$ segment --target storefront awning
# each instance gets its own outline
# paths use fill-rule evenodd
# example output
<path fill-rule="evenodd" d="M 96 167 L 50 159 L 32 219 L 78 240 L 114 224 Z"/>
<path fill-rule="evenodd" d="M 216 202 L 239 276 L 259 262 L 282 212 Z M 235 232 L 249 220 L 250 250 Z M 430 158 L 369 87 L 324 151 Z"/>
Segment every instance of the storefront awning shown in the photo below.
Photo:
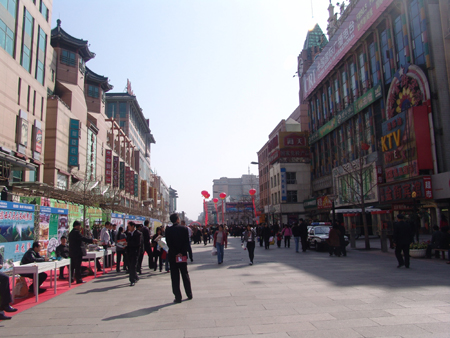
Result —
<path fill-rule="evenodd" d="M 354 208 L 352 209 L 335 209 L 335 213 L 340 214 L 357 213 L 361 213 L 363 209 L 359 208 Z M 381 209 L 371 208 L 366 208 L 364 212 L 369 213 L 377 211 L 382 211 Z M 330 211 L 330 214 L 332 214 L 332 211 Z"/>
<path fill-rule="evenodd" d="M 36 170 L 36 165 L 28 162 L 24 159 L 19 158 L 11 155 L 0 152 L 0 161 L 4 161 L 8 162 L 13 170 L 17 168 L 29 170 Z M 23 156 L 26 158 L 24 155 Z"/>

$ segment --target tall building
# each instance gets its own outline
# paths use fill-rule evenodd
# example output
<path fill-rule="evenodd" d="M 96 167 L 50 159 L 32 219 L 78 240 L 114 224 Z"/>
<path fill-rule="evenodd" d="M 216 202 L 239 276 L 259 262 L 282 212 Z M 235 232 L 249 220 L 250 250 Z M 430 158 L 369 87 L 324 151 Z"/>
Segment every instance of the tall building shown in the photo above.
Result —
<path fill-rule="evenodd" d="M 328 219 L 332 200 L 337 194 L 336 207 L 347 208 L 361 203 L 393 211 L 417 212 L 419 208 L 432 214 L 432 223 L 437 223 L 442 207 L 447 208 L 450 197 L 450 189 L 446 183 L 444 189 L 434 190 L 432 183 L 450 177 L 450 134 L 443 132 L 450 121 L 449 80 L 448 48 L 449 20 L 448 1 L 398 0 L 373 1 L 369 0 L 352 0 L 348 6 L 342 2 L 339 15 L 334 13 L 334 6 L 330 4 L 328 25 L 329 42 L 314 59 L 309 68 L 301 73 L 301 102 L 307 105 L 308 111 L 312 157 L 311 169 L 312 193 L 318 202 L 311 210 L 316 217 Z M 437 173 L 443 173 L 445 177 L 438 177 Z M 363 173 L 362 178 L 354 173 Z"/>
<path fill-rule="evenodd" d="M 48 0 L 30 1 L 2 0 L 0 4 L 0 76 L 2 80 L 0 86 L 0 113 L 2 120 L 0 127 L 0 189 L 3 198 L 7 198 L 6 192 L 11 190 L 11 182 L 42 182 L 44 173 L 43 167 L 45 146 L 44 142 L 45 132 L 47 97 L 47 87 L 53 87 L 54 75 L 50 67 L 53 55 L 49 44 L 52 1 Z"/>

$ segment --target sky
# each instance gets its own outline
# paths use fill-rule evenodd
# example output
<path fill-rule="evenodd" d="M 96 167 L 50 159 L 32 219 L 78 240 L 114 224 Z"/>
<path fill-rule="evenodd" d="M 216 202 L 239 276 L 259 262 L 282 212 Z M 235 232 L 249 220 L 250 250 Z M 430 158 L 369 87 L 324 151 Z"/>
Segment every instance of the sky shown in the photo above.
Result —
<path fill-rule="evenodd" d="M 326 34 L 328 0 L 87 0 L 53 0 L 52 28 L 56 26 L 56 20 L 60 18 L 62 28 L 72 36 L 89 41 L 91 51 L 97 56 L 86 64 L 95 73 L 108 77 L 114 88 L 111 92 L 124 92 L 128 79 L 146 118 L 150 118 L 150 129 L 156 140 L 151 149 L 151 165 L 154 172 L 161 176 L 164 182 L 179 193 L 177 212 L 184 211 L 190 219 L 196 220 L 202 210 L 201 190 L 206 190 L 212 195 L 213 180 L 222 177 L 240 177 L 249 172 L 258 176 L 258 167 L 249 163 L 257 160 L 257 153 L 268 140 L 268 135 L 282 119 L 286 119 L 298 106 L 299 81 L 295 74 L 297 70 L 297 58 L 303 47 L 307 33 L 317 22 Z"/>

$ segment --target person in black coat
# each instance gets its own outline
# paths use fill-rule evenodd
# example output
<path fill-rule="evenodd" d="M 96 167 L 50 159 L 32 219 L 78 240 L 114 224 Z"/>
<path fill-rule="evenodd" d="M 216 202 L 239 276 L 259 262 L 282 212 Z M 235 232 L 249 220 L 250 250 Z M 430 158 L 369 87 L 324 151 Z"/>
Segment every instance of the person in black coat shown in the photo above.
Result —
<path fill-rule="evenodd" d="M 69 248 L 66 242 L 67 242 L 67 238 L 66 236 L 62 236 L 60 240 L 61 240 L 61 244 L 57 247 L 55 251 L 56 257 L 67 258 L 69 258 Z M 60 280 L 64 280 L 64 266 L 61 266 L 60 269 L 59 278 Z"/>
<path fill-rule="evenodd" d="M 140 253 L 141 246 L 142 244 L 141 239 L 142 233 L 136 230 L 136 225 L 133 221 L 128 222 L 127 244 L 126 249 L 128 261 L 128 267 L 130 286 L 134 286 L 139 279 L 137 275 L 137 264 Z"/>
<path fill-rule="evenodd" d="M 39 255 L 41 248 L 41 244 L 38 242 L 34 242 L 32 246 L 23 256 L 20 264 L 22 265 L 26 264 L 35 263 L 45 262 L 46 258 Z M 38 280 L 39 286 L 38 293 L 42 293 L 47 290 L 40 287 L 47 278 L 47 275 L 44 271 L 38 274 Z M 31 279 L 35 278 L 33 274 L 21 274 L 22 277 L 26 277 Z M 34 281 L 29 287 L 29 291 L 30 293 L 34 292 Z"/>
<path fill-rule="evenodd" d="M 148 258 L 148 263 L 149 269 L 151 269 L 153 265 L 153 255 L 151 246 L 151 242 L 150 229 L 148 228 L 149 222 L 150 221 L 146 220 L 143 226 L 141 223 L 138 227 L 138 230 L 142 233 L 143 239 L 143 245 L 142 250 L 139 257 L 138 267 L 137 271 L 141 272 L 144 254 L 146 251 Z"/>
<path fill-rule="evenodd" d="M 69 234 L 69 256 L 71 260 L 72 278 L 75 278 L 77 284 L 84 283 L 86 282 L 82 280 L 81 274 L 81 270 L 82 258 L 86 253 L 85 243 L 96 243 L 99 241 L 95 239 L 90 239 L 82 235 L 80 231 L 81 227 L 81 222 L 77 221 L 74 221 L 72 230 Z"/>
<path fill-rule="evenodd" d="M 18 310 L 10 306 L 12 299 L 10 291 L 10 287 L 9 276 L 1 272 L 0 273 L 0 295 L 1 299 L 0 308 L 0 313 L 1 311 L 10 312 L 14 312 Z M 0 314 L 0 320 L 11 319 L 11 317 L 8 317 L 1 313 Z M 3 265 L 3 257 L 0 253 L 0 269 L 2 269 Z"/>
<path fill-rule="evenodd" d="M 190 280 L 187 267 L 187 262 L 177 262 L 177 257 L 187 257 L 190 246 L 189 241 L 189 233 L 187 228 L 179 224 L 179 219 L 178 214 L 171 214 L 170 219 L 173 224 L 172 226 L 166 228 L 165 236 L 169 249 L 168 256 L 170 265 L 170 269 L 172 285 L 172 290 L 175 297 L 174 302 L 177 303 L 181 303 L 182 299 L 180 288 L 180 272 L 183 282 L 185 291 L 188 299 L 193 299 Z"/>
<path fill-rule="evenodd" d="M 341 252 L 344 257 L 347 255 L 346 249 L 345 236 L 345 227 L 341 224 L 343 223 L 339 224 L 338 222 L 335 222 L 340 233 L 339 237 L 340 243 L 340 248 Z"/>
<path fill-rule="evenodd" d="M 395 246 L 395 254 L 398 261 L 398 265 L 397 268 L 404 266 L 409 269 L 410 263 L 409 248 L 411 243 L 413 240 L 414 233 L 412 228 L 410 224 L 404 221 L 404 216 L 400 213 L 397 217 L 398 221 L 394 223 L 394 228 L 393 239 Z M 401 255 L 403 251 L 403 256 Z"/>
<path fill-rule="evenodd" d="M 265 249 L 269 249 L 270 245 L 271 230 L 266 222 L 264 225 L 264 228 L 262 228 L 261 235 L 263 237 L 265 246 Z"/>

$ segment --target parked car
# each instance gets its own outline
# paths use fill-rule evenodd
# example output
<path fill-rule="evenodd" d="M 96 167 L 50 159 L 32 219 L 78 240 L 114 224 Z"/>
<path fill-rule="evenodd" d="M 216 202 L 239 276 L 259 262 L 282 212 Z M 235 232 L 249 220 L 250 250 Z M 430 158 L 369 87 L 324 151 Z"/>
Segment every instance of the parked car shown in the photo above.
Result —
<path fill-rule="evenodd" d="M 327 241 L 329 237 L 330 227 L 329 225 L 317 225 L 311 227 L 308 232 L 308 239 L 309 248 L 313 248 L 319 251 L 323 251 L 328 250 L 328 245 Z M 348 237 L 344 235 L 346 247 L 349 244 Z"/>

